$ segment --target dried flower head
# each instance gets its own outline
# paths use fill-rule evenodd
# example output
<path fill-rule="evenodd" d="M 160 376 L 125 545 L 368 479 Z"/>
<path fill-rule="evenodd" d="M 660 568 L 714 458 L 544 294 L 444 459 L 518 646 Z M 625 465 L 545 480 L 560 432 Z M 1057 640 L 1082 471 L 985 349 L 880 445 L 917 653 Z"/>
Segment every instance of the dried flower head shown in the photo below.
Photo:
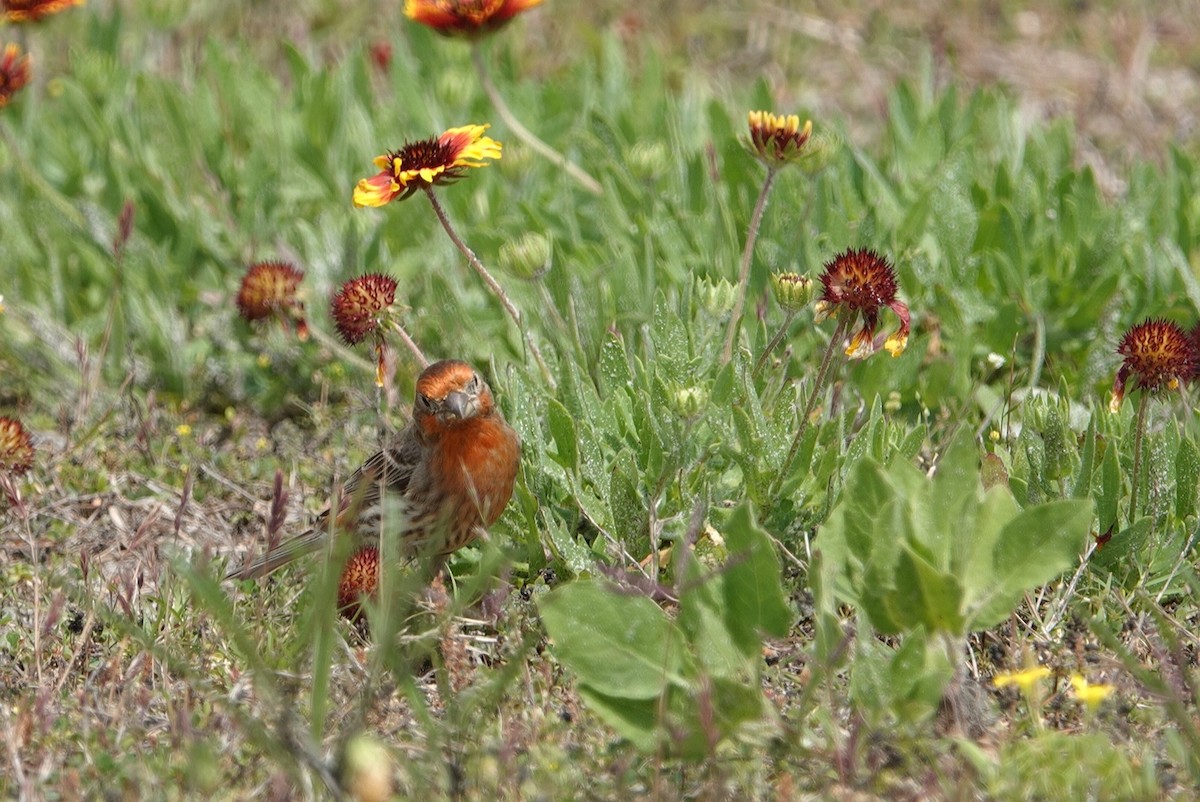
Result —
<path fill-rule="evenodd" d="M 894 357 L 899 356 L 906 347 L 910 331 L 910 317 L 908 307 L 896 298 L 897 286 L 895 269 L 885 258 L 871 250 L 858 250 L 850 249 L 838 255 L 824 266 L 824 271 L 820 277 L 824 290 L 817 305 L 817 319 L 821 320 L 831 315 L 862 316 L 863 327 L 854 335 L 845 353 L 851 358 L 865 358 L 882 346 Z M 883 306 L 890 308 L 901 321 L 897 330 L 880 343 L 874 340 Z"/>
<path fill-rule="evenodd" d="M 23 54 L 19 45 L 11 43 L 5 47 L 3 55 L 0 59 L 0 108 L 5 107 L 13 96 L 28 83 L 30 72 L 30 57 Z"/>
<path fill-rule="evenodd" d="M 753 111 L 748 113 L 748 120 L 750 135 L 750 150 L 764 163 L 770 167 L 779 167 L 799 161 L 804 154 L 805 148 L 812 134 L 812 122 L 807 120 L 801 128 L 800 119 L 797 115 L 777 115 L 764 111 Z"/>
<path fill-rule="evenodd" d="M 379 207 L 397 199 L 405 199 L 418 190 L 427 187 L 449 183 L 461 177 L 466 169 L 486 166 L 487 159 L 500 159 L 502 144 L 484 135 L 488 125 L 469 125 L 448 130 L 439 137 L 407 143 L 401 148 L 376 158 L 374 162 L 382 171 L 373 177 L 360 180 L 353 193 L 353 204 L 358 207 Z"/>
<path fill-rule="evenodd" d="M 1200 353 L 1192 339 L 1177 324 L 1161 319 L 1149 319 L 1130 328 L 1119 343 L 1117 351 L 1124 359 L 1115 379 L 1109 408 L 1115 412 L 1123 400 L 1128 383 L 1132 380 L 1135 386 L 1153 395 L 1178 388 L 1180 382 L 1192 379 L 1200 366 Z"/>
<path fill-rule="evenodd" d="M 36 22 L 48 16 L 56 14 L 70 7 L 84 4 L 85 0 L 0 0 L 0 19 L 13 23 L 24 22 Z"/>
<path fill-rule="evenodd" d="M 338 331 L 347 344 L 357 344 L 369 337 L 380 338 L 388 317 L 394 312 L 395 296 L 398 284 L 394 278 L 383 274 L 367 274 L 347 281 L 332 298 L 331 311 Z"/>
<path fill-rule="evenodd" d="M 496 30 L 506 24 L 516 15 L 540 4 L 543 0 L 405 0 L 405 13 L 410 19 L 430 27 L 442 35 L 476 38 Z"/>
<path fill-rule="evenodd" d="M 773 273 L 770 278 L 773 292 L 776 300 L 783 309 L 790 311 L 800 311 L 811 303 L 815 294 L 815 284 L 808 276 L 804 276 L 794 272 Z"/>
<path fill-rule="evenodd" d="M 18 420 L 7 417 L 0 417 L 0 471 L 15 474 L 22 474 L 32 466 L 34 455 L 34 450 L 30 435 Z"/>
<path fill-rule="evenodd" d="M 373 598 L 378 587 L 379 579 L 379 550 L 373 546 L 368 546 L 357 551 L 349 558 L 340 578 L 337 596 L 338 609 L 341 614 L 354 621 L 362 615 L 361 599 L 366 598 Z"/>
<path fill-rule="evenodd" d="M 276 318 L 285 323 L 294 323 L 299 338 L 304 341 L 309 337 L 303 302 L 298 297 L 298 289 L 305 273 L 286 262 L 266 261 L 252 264 L 247 270 L 242 280 L 237 297 L 237 306 L 242 317 L 248 321 Z"/>

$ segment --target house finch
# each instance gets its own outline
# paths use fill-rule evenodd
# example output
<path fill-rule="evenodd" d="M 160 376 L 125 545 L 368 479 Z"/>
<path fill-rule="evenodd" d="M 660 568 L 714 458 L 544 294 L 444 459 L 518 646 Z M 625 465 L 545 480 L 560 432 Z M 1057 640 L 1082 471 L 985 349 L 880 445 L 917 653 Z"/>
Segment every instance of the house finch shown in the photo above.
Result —
<path fill-rule="evenodd" d="M 389 446 L 368 459 L 349 479 L 333 527 L 354 537 L 356 547 L 346 564 L 339 590 L 339 606 L 350 607 L 352 593 L 373 591 L 378 579 L 378 539 L 384 504 L 396 505 L 402 525 L 400 540 L 408 558 L 428 553 L 439 559 L 472 542 L 500 517 L 511 495 L 521 455 L 518 434 L 505 422 L 484 379 L 466 362 L 445 359 L 427 367 L 418 378 L 412 419 Z M 246 579 L 259 578 L 302 555 L 324 547 L 331 530 L 328 509 L 320 516 L 313 527 L 231 573 L 226 578 Z"/>

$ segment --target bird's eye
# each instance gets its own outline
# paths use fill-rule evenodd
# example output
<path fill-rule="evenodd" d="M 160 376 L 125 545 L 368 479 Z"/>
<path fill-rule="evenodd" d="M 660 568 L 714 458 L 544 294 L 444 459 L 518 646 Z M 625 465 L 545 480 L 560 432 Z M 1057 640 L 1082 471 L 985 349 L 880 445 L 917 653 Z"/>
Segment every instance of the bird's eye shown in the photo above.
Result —
<path fill-rule="evenodd" d="M 469 392 L 474 393 L 479 390 L 481 382 L 480 378 L 478 374 L 474 374 L 471 379 L 465 387 L 465 390 Z"/>
<path fill-rule="evenodd" d="M 426 411 L 431 411 L 434 406 L 433 402 L 425 395 L 418 393 L 416 396 L 416 406 L 419 410 Z"/>

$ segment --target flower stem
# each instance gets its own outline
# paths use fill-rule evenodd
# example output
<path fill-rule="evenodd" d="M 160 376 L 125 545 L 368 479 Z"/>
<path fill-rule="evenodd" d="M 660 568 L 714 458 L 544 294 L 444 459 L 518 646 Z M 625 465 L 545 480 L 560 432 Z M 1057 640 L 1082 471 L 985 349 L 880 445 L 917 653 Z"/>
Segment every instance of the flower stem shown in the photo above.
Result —
<path fill-rule="evenodd" d="M 813 411 L 819 398 L 823 393 L 833 360 L 834 354 L 838 352 L 854 318 L 849 315 L 839 315 L 837 326 L 824 355 L 804 410 L 800 418 L 797 430 L 786 458 L 772 488 L 771 496 L 780 489 L 795 458 L 806 432 Z"/>
<path fill-rule="evenodd" d="M 427 186 L 423 189 L 439 220 L 453 243 L 464 256 L 486 285 L 497 298 L 524 338 L 527 346 L 538 366 L 544 380 L 551 389 L 556 389 L 556 383 L 540 351 L 528 329 L 522 324 L 521 315 L 503 288 L 482 263 L 478 257 L 457 234 L 431 187 Z"/>
<path fill-rule="evenodd" d="M 401 323 L 397 319 L 392 319 L 390 323 L 393 329 L 415 358 L 419 365 L 422 369 L 426 368 L 430 363 L 420 348 L 407 332 Z"/>
<path fill-rule="evenodd" d="M 1133 467 L 1131 481 L 1131 497 L 1129 511 L 1129 525 L 1133 525 L 1136 519 L 1140 478 L 1142 449 L 1145 430 L 1145 419 L 1148 406 L 1149 394 L 1143 389 L 1139 394 L 1139 404 L 1135 423 Z"/>
<path fill-rule="evenodd" d="M 768 168 L 767 174 L 753 210 L 740 263 L 737 298 L 728 325 L 722 358 L 722 364 L 727 363 L 732 357 L 733 347 L 745 302 L 753 253 L 760 227 L 768 196 L 772 188 L 777 172 L 776 168 Z"/>
<path fill-rule="evenodd" d="M 472 58 L 483 89 L 489 100 L 505 124 L 518 139 L 560 168 L 567 172 L 590 192 L 597 195 L 603 194 L 603 189 L 597 180 L 527 129 L 513 114 L 494 85 L 483 59 L 482 46 L 479 41 L 474 41 L 471 46 Z"/>
<path fill-rule="evenodd" d="M 752 373 L 752 377 L 757 377 L 769 356 L 782 340 L 786 334 L 797 315 L 797 310 L 788 310 L 787 314 L 783 323 L 764 349 L 756 363 Z"/>

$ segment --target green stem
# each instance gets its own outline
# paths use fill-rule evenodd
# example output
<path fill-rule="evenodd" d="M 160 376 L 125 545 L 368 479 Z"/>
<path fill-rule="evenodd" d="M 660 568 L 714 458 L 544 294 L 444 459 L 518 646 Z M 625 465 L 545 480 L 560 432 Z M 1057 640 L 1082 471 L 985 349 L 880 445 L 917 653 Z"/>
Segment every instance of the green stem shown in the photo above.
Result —
<path fill-rule="evenodd" d="M 1129 511 L 1129 525 L 1133 525 L 1136 519 L 1139 490 L 1142 450 L 1145 428 L 1145 419 L 1148 406 L 1149 394 L 1143 389 L 1140 393 L 1139 404 L 1135 424 L 1133 467 L 1131 481 L 1131 497 Z"/>
<path fill-rule="evenodd" d="M 510 131 L 521 141 L 558 167 L 564 170 L 593 194 L 602 195 L 604 190 L 597 180 L 527 129 L 516 117 L 507 105 L 493 83 L 483 58 L 482 46 L 478 40 L 471 44 L 472 59 L 480 80 L 481 85 L 489 100 Z"/>
<path fill-rule="evenodd" d="M 822 395 L 833 360 L 834 354 L 838 352 L 854 318 L 850 315 L 839 315 L 837 326 L 824 355 L 804 410 L 800 418 L 796 433 L 786 458 L 776 479 L 770 495 L 774 495 L 781 487 L 795 458 L 805 434 L 813 411 L 818 400 Z"/>
<path fill-rule="evenodd" d="M 431 187 L 427 185 L 424 190 L 439 220 L 453 243 L 464 256 L 486 285 L 497 298 L 524 338 L 529 351 L 537 364 L 545 382 L 552 390 L 556 389 L 556 383 L 541 353 L 530 332 L 522 323 L 521 315 L 503 288 L 482 263 L 478 257 L 457 234 Z"/>
<path fill-rule="evenodd" d="M 752 373 L 752 377 L 757 377 L 769 356 L 782 340 L 789 329 L 797 314 L 797 310 L 788 310 L 787 314 L 783 323 L 764 349 L 756 363 Z"/>
<path fill-rule="evenodd" d="M 754 247 L 757 239 L 768 196 L 773 186 L 777 170 L 769 167 L 753 211 L 748 230 L 747 237 L 741 257 L 738 282 L 738 294 L 728 326 L 722 356 L 722 364 L 727 363 L 732 357 L 733 347 L 745 302 Z"/>

